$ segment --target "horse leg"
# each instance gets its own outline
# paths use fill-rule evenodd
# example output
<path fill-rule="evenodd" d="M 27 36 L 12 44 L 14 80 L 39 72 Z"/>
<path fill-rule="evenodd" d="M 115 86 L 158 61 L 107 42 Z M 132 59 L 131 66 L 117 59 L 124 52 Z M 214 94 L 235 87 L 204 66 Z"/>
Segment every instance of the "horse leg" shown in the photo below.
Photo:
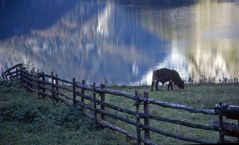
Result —
<path fill-rule="evenodd" d="M 172 91 L 173 89 L 173 85 L 174 84 L 170 83 L 170 86 L 169 86 Z M 169 91 L 169 88 L 168 89 Z"/>
<path fill-rule="evenodd" d="M 151 86 L 151 91 L 153 91 L 153 89 L 155 81 L 153 79 Z"/>
<path fill-rule="evenodd" d="M 168 88 L 168 92 L 171 87 L 171 90 L 173 90 L 173 86 L 172 81 L 169 81 Z"/>
<path fill-rule="evenodd" d="M 171 79 L 171 90 L 173 90 L 173 81 Z"/>
<path fill-rule="evenodd" d="M 158 85 L 159 81 L 157 79 L 156 81 L 156 91 L 158 91 Z"/>

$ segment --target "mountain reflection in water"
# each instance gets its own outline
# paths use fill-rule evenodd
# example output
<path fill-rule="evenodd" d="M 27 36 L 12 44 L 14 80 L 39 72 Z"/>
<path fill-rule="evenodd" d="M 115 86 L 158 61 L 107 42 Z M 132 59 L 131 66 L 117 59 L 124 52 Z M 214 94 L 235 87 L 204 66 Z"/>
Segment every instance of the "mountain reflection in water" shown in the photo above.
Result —
<path fill-rule="evenodd" d="M 200 76 L 214 77 L 218 80 L 220 78 L 226 77 L 230 78 L 239 77 L 239 29 L 239 15 L 234 15 L 239 13 L 239 1 L 220 1 L 214 0 L 210 1 L 198 0 L 175 0 L 167 1 L 145 0 L 141 2 L 129 0 L 116 1 L 74 0 L 70 1 L 64 0 L 48 1 L 28 0 L 23 4 L 17 1 L 12 1 L 2 0 L 0 4 L 0 57 L 1 71 L 19 62 L 27 63 L 48 73 L 51 71 L 57 72 L 59 76 L 69 79 L 75 77 L 79 80 L 84 79 L 92 83 L 93 81 L 120 84 L 150 83 L 153 69 L 165 67 L 176 69 L 186 81 L 190 75 L 195 80 L 199 80 Z"/>

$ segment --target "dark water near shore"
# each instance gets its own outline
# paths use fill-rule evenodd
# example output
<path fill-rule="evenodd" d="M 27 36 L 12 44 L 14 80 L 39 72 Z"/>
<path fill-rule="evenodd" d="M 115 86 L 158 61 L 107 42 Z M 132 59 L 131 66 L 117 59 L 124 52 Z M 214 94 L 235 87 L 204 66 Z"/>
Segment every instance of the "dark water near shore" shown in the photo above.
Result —
<path fill-rule="evenodd" d="M 239 0 L 144 0 L 140 1 L 126 0 L 41 0 L 25 0 L 24 3 L 19 0 L 0 0 L 0 71 L 5 69 L 19 62 L 23 62 L 48 73 L 51 71 L 57 72 L 59 76 L 69 79 L 75 77 L 79 80 L 84 79 L 90 82 L 105 82 L 119 84 L 150 83 L 151 79 L 152 70 L 158 68 L 165 67 L 176 69 L 185 81 L 190 75 L 194 80 L 198 80 L 202 76 L 213 77 L 217 80 L 224 77 L 230 78 L 239 77 Z"/>

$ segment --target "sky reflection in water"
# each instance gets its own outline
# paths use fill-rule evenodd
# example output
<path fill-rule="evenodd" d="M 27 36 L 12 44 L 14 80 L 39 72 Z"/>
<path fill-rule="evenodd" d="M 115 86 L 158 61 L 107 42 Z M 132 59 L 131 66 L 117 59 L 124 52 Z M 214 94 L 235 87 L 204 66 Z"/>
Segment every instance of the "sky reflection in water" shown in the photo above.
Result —
<path fill-rule="evenodd" d="M 76 0 L 68 1 L 64 0 L 48 1 L 27 0 L 24 4 L 17 2 L 2 1 L 0 9 L 0 56 L 1 70 L 11 66 L 18 62 L 22 62 L 27 63 L 41 70 L 49 73 L 51 71 L 57 72 L 59 76 L 69 79 L 75 76 L 78 80 L 85 79 L 89 82 L 95 81 L 99 83 L 104 82 L 119 84 L 150 83 L 153 69 L 165 67 L 176 69 L 185 80 L 191 75 L 196 81 L 202 76 L 221 78 L 226 77 L 230 78 L 239 77 L 239 51 L 238 47 L 239 39 L 239 14 L 239 1 L 228 2 L 226 1 L 193 1 L 183 0 L 176 2 L 173 0 L 169 2 L 158 2 L 153 0 L 147 1 L 143 4 L 132 1 L 114 1 Z"/>

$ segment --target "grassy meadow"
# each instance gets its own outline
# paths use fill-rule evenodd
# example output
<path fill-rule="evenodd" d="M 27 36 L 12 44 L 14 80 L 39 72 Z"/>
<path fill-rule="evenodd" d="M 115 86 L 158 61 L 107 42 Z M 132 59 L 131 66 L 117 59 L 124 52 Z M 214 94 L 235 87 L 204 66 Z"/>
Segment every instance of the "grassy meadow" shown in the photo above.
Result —
<path fill-rule="evenodd" d="M 186 89 L 180 89 L 176 88 L 172 91 L 168 91 L 166 87 L 160 88 L 159 91 L 150 91 L 150 86 L 126 87 L 113 87 L 116 89 L 133 93 L 136 89 L 141 95 L 144 91 L 149 92 L 149 98 L 159 99 L 159 100 L 173 103 L 182 104 L 193 107 L 198 108 L 202 108 L 213 109 L 215 105 L 220 102 L 230 104 L 239 105 L 239 84 L 205 84 L 203 85 L 189 85 L 184 88 Z M 180 110 L 161 107 L 154 105 L 150 105 L 150 114 L 152 114 L 164 117 L 173 119 L 177 119 L 194 123 L 211 126 L 214 122 L 218 120 L 218 116 L 210 115 L 205 115 L 198 113 L 191 113 L 186 111 Z M 218 132 L 212 131 L 207 131 L 199 129 L 194 129 L 160 121 L 155 121 L 151 120 L 150 123 L 151 126 L 159 128 L 162 130 L 179 135 L 196 138 L 211 142 L 217 142 L 219 137 Z M 132 110 L 136 109 L 133 105 L 134 102 L 124 98 L 116 96 L 108 95 L 107 101 L 119 106 L 123 108 L 129 108 Z M 165 144 L 184 144 L 189 142 L 180 141 L 172 138 L 159 135 L 152 133 L 152 138 L 155 142 Z M 124 128 L 130 130 L 135 131 L 135 128 L 124 123 L 120 121 L 115 121 L 113 122 Z M 234 138 L 226 138 L 226 139 L 234 141 Z M 133 116 L 128 115 L 128 117 L 134 120 Z M 113 112 L 120 114 L 119 112 L 115 111 Z M 127 116 L 125 113 L 121 113 L 123 115 Z M 227 120 L 227 121 L 231 122 L 231 120 Z M 143 108 L 141 106 L 141 111 Z"/>
<path fill-rule="evenodd" d="M 216 103 L 222 102 L 230 104 L 239 105 L 239 84 L 204 84 L 200 85 L 186 85 L 184 89 L 180 89 L 174 86 L 174 90 L 167 91 L 166 85 L 163 87 L 159 88 L 159 90 L 155 92 L 155 87 L 153 91 L 150 90 L 150 86 L 142 86 L 130 87 L 126 86 L 118 87 L 113 87 L 113 89 L 122 90 L 128 92 L 135 93 L 133 92 L 137 90 L 139 93 L 143 94 L 143 92 L 148 92 L 149 94 L 149 98 L 160 99 L 158 100 L 174 103 L 188 105 L 193 107 L 208 108 L 213 108 Z"/>
<path fill-rule="evenodd" d="M 36 95 L 32 93 L 28 93 L 20 87 L 18 83 L 14 81 L 12 82 L 0 81 L 0 139 L 0 144 L 90 144 L 134 144 L 133 140 L 127 142 L 124 136 L 107 129 L 99 129 L 95 131 L 93 121 L 88 119 L 83 113 L 73 108 L 70 108 L 60 103 L 54 104 L 48 99 L 37 99 Z M 239 105 L 239 85 L 235 84 L 227 85 L 212 85 L 192 85 L 186 86 L 184 90 L 176 88 L 172 91 L 168 91 L 166 87 L 158 89 L 160 91 L 150 91 L 150 86 L 145 86 L 131 87 L 127 86 L 117 87 L 110 87 L 113 89 L 124 91 L 132 93 L 136 90 L 141 94 L 146 91 L 149 92 L 149 97 L 173 103 L 182 104 L 198 108 L 204 108 L 213 109 L 216 103 L 221 102 L 230 104 Z M 208 115 L 204 115 L 197 113 L 190 113 L 186 111 L 166 108 L 154 105 L 150 105 L 150 114 L 156 115 L 173 119 L 177 119 L 194 123 L 205 125 L 211 125 L 218 120 L 218 116 Z M 212 142 L 217 142 L 218 138 L 218 132 L 212 131 L 207 131 L 199 129 L 193 129 L 160 121 L 156 121 L 150 120 L 150 125 L 165 131 L 179 135 L 196 138 Z M 135 110 L 134 101 L 121 97 L 113 95 L 106 95 L 106 102 L 131 110 Z M 151 133 L 151 137 L 154 142 L 161 144 L 184 144 L 189 142 L 181 141 L 168 137 Z M 121 121 L 107 117 L 106 120 L 130 132 L 136 133 L 136 128 Z M 136 117 L 107 108 L 106 110 L 128 118 L 134 121 Z M 92 95 L 92 92 L 86 91 L 87 95 Z M 234 141 L 234 138 L 226 138 Z M 142 112 L 143 108 L 141 105 L 140 109 Z M 67 94 L 71 97 L 72 94 Z M 88 100 L 87 102 L 92 105 Z M 80 100 L 79 96 L 77 99 Z"/>
<path fill-rule="evenodd" d="M 17 81 L 0 81 L 0 145 L 67 145 L 79 144 L 86 145 L 97 145 L 102 144 L 113 145 L 115 144 L 124 145 L 128 143 L 124 140 L 126 139 L 119 138 L 115 135 L 113 135 L 111 131 L 107 129 L 99 129 L 95 131 L 95 128 L 92 120 L 88 119 L 84 114 L 77 109 L 68 107 L 60 103 L 54 104 L 48 99 L 39 99 L 33 94 L 28 93 L 21 87 Z"/>

